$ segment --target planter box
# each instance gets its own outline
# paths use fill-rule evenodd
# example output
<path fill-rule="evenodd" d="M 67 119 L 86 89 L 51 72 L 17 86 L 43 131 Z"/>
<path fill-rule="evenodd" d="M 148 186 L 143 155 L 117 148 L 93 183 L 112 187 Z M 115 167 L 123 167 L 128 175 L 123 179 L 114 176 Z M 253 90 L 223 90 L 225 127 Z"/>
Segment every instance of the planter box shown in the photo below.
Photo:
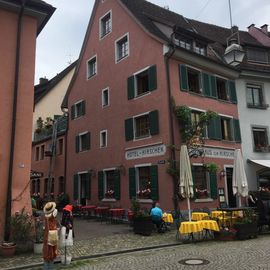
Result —
<path fill-rule="evenodd" d="M 43 243 L 34 243 L 34 254 L 42 254 L 43 248 Z"/>
<path fill-rule="evenodd" d="M 258 233 L 257 224 L 256 222 L 252 223 L 238 223 L 234 224 L 234 228 L 235 228 L 237 232 L 236 233 L 236 238 L 239 240 L 246 240 L 252 238 L 256 238 Z"/>
<path fill-rule="evenodd" d="M 143 234 L 141 235 L 147 236 L 151 235 L 152 232 L 154 228 L 154 225 L 150 216 L 148 218 L 148 216 L 146 217 L 134 217 L 133 222 L 133 229 L 134 233 L 139 234 Z"/>
<path fill-rule="evenodd" d="M 236 239 L 236 233 L 234 232 L 226 231 L 222 231 L 220 232 L 214 232 L 214 239 L 220 241 L 232 241 Z"/>

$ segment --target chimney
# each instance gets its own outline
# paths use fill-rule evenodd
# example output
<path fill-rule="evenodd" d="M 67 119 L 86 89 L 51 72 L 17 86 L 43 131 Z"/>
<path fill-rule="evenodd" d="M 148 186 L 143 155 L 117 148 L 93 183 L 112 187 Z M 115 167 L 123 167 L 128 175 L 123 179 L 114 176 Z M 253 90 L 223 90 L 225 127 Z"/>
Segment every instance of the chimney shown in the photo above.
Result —
<path fill-rule="evenodd" d="M 268 35 L 268 26 L 269 25 L 265 24 L 261 26 L 261 31 L 267 35 Z"/>
<path fill-rule="evenodd" d="M 234 27 L 233 25 L 231 29 L 232 33 L 235 33 L 239 31 L 239 30 L 238 26 L 234 25 Z"/>
<path fill-rule="evenodd" d="M 39 83 L 40 85 L 44 84 L 48 82 L 48 80 L 45 76 L 44 78 L 39 78 Z"/>

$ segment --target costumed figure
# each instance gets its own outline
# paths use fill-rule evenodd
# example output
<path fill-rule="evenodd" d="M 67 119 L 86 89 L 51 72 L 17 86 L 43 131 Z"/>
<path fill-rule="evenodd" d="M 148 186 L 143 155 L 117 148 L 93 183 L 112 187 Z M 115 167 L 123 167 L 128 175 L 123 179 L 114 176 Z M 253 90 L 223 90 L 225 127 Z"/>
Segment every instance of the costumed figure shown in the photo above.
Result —
<path fill-rule="evenodd" d="M 58 239 L 57 224 L 57 220 L 56 218 L 57 214 L 56 203 L 54 202 L 47 202 L 43 209 L 45 216 L 45 229 L 44 233 L 43 250 L 43 255 L 44 265 L 43 269 L 45 270 L 54 268 L 54 260 L 58 254 L 58 249 L 57 245 Z"/>

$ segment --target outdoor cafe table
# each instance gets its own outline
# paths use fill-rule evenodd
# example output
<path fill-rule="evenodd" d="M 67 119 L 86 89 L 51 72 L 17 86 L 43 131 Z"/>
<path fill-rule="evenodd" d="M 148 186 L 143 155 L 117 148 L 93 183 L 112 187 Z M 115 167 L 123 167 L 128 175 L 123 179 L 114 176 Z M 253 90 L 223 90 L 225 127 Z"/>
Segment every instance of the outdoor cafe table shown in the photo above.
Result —
<path fill-rule="evenodd" d="M 87 216 L 90 217 L 92 213 L 94 213 L 95 208 L 96 210 L 96 205 L 85 205 L 87 206 L 82 206 L 81 209 L 82 212 L 87 213 Z"/>
<path fill-rule="evenodd" d="M 181 224 L 179 230 L 181 234 L 192 234 L 194 233 L 203 231 L 203 227 L 202 224 L 197 221 L 187 221 L 185 222 L 181 222 Z"/>
<path fill-rule="evenodd" d="M 220 231 L 219 227 L 216 221 L 214 220 L 200 220 L 202 221 L 198 221 L 201 225 L 203 228 L 203 229 L 215 231 Z"/>
<path fill-rule="evenodd" d="M 237 216 L 239 216 L 241 212 L 246 210 L 255 209 L 254 207 L 236 207 L 232 208 L 218 208 L 218 211 L 222 211 L 223 213 L 223 221 L 222 225 L 224 228 L 224 222 L 226 219 L 225 214 L 227 214 L 229 215 L 229 219 L 230 221 L 229 226 L 232 226 L 233 222 L 233 219 L 237 218 Z"/>
<path fill-rule="evenodd" d="M 111 217 L 111 221 L 115 220 L 119 220 L 124 216 L 125 212 L 125 210 L 121 208 L 111 208 L 113 209 L 109 209 L 110 217 Z"/>
<path fill-rule="evenodd" d="M 109 209 L 111 209 L 107 206 L 100 206 L 95 208 L 95 212 L 96 216 L 98 216 L 99 217 L 101 221 L 108 216 L 109 212 Z"/>
<path fill-rule="evenodd" d="M 163 213 L 162 220 L 166 223 L 173 223 L 173 219 L 172 214 L 168 213 Z"/>
<path fill-rule="evenodd" d="M 198 221 L 201 220 L 205 217 L 209 216 L 208 213 L 202 212 L 192 212 L 192 217 L 190 218 L 194 221 Z"/>

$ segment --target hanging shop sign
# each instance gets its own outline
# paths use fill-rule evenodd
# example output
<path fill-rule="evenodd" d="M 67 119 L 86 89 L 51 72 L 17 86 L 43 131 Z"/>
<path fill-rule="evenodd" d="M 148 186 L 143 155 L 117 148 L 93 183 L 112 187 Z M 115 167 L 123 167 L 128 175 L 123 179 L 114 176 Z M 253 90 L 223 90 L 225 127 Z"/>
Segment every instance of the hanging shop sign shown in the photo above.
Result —
<path fill-rule="evenodd" d="M 129 150 L 126 151 L 125 156 L 126 160 L 130 160 L 149 157 L 161 156 L 165 154 L 166 152 L 166 146 L 162 144 L 163 145 L 157 145 L 140 148 Z"/>
<path fill-rule="evenodd" d="M 234 159 L 234 150 L 227 149 L 217 148 L 204 147 L 204 156 L 207 157 L 219 158 L 228 159 Z"/>

